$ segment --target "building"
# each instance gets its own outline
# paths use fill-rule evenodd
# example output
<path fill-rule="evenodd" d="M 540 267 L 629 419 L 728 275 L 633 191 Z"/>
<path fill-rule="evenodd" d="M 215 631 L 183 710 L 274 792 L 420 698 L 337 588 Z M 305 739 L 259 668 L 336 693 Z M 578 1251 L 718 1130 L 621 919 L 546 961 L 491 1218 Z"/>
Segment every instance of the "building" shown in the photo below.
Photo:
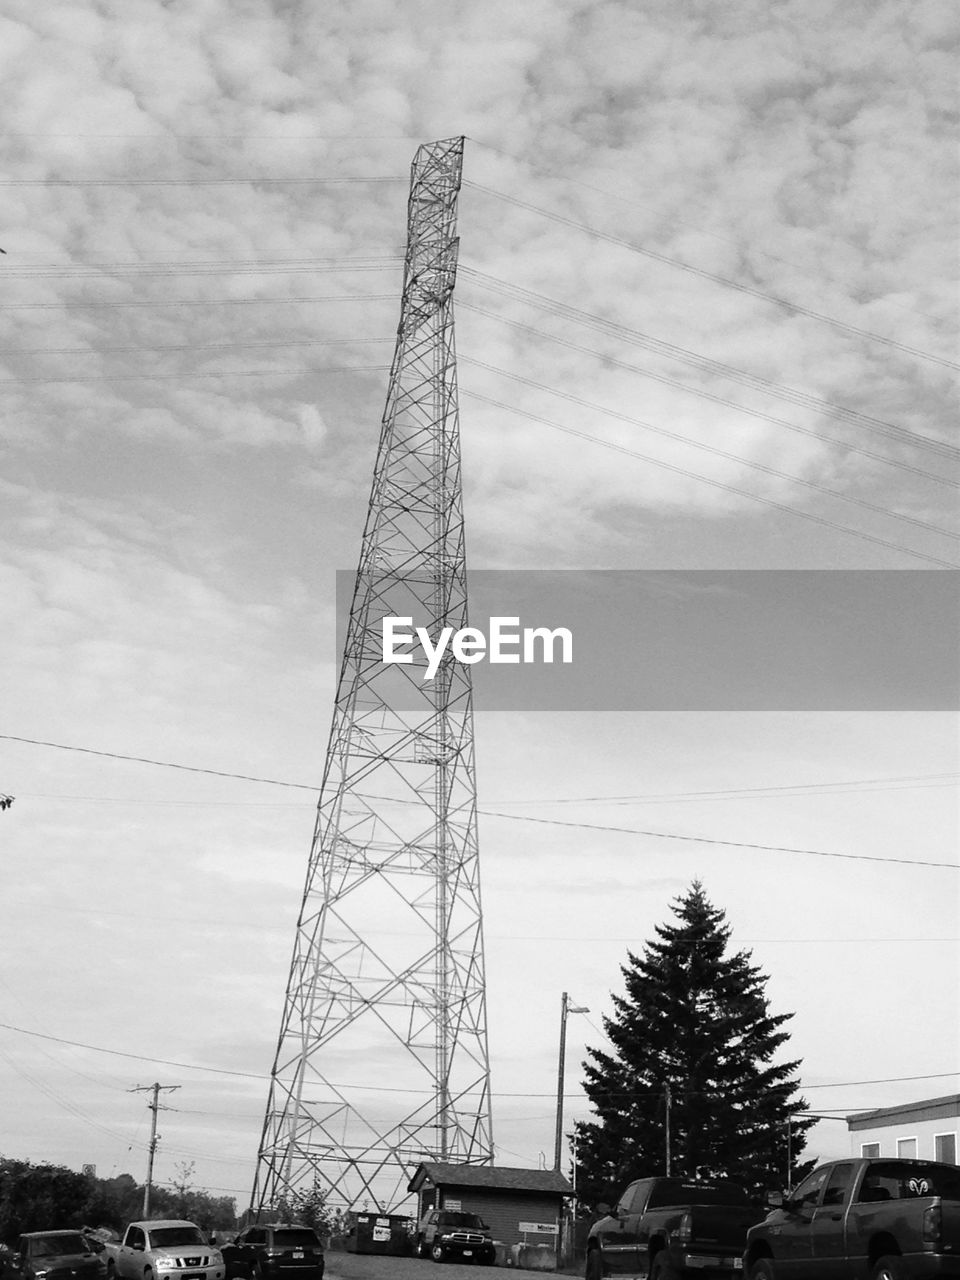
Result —
<path fill-rule="evenodd" d="M 495 1241 L 503 1244 L 508 1251 L 515 1245 L 547 1246 L 555 1256 L 562 1224 L 565 1198 L 573 1195 L 573 1187 L 558 1171 L 426 1162 L 419 1165 L 407 1188 L 418 1197 L 418 1221 L 433 1207 L 476 1213 L 488 1224 Z"/>
<path fill-rule="evenodd" d="M 892 1157 L 929 1159 L 957 1163 L 960 1126 L 960 1093 L 861 1113 L 846 1117 L 851 1139 L 851 1154 L 860 1157 Z"/>

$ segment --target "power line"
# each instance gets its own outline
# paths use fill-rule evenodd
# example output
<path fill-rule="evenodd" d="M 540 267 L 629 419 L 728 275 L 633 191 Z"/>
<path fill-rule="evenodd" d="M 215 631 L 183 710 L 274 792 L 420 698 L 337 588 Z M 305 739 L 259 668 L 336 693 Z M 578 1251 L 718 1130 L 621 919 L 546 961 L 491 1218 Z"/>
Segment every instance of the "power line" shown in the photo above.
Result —
<path fill-rule="evenodd" d="M 110 177 L 83 179 L 69 178 L 0 179 L 0 187 L 136 187 L 175 186 L 261 185 L 330 186 L 364 184 L 388 184 L 408 181 L 405 177 L 382 176 L 363 176 L 331 178 L 270 176 L 266 174 L 214 178 L 159 178 Z"/>
<path fill-rule="evenodd" d="M 750 388 L 854 424 L 887 434 L 906 443 L 929 449 L 955 461 L 960 459 L 960 447 L 929 437 L 815 395 L 774 382 L 682 347 L 650 336 L 621 323 L 590 313 L 534 291 L 526 289 L 462 264 L 459 269 L 462 274 L 492 292 L 621 339 L 713 375 L 734 380 Z"/>
<path fill-rule="evenodd" d="M 677 442 L 715 455 L 796 485 L 811 489 L 825 496 L 857 505 L 876 514 L 909 523 L 928 532 L 960 540 L 960 534 L 900 512 L 892 511 L 855 495 L 831 489 L 814 481 L 780 471 L 767 465 L 639 419 L 564 391 L 558 387 L 545 385 L 523 375 L 504 370 L 480 360 L 460 355 L 461 362 L 482 368 L 499 376 L 510 378 L 536 390 L 557 396 L 581 408 L 586 408 Z"/>
<path fill-rule="evenodd" d="M 226 378 L 231 379 L 265 377 L 383 372 L 389 369 L 389 365 L 378 364 L 362 366 L 308 366 L 253 370 L 193 371 L 179 371 L 175 373 L 151 373 L 17 377 L 0 379 L 0 385 L 109 383 L 135 381 L 192 381 L 198 379 Z"/>
<path fill-rule="evenodd" d="M 662 211 L 655 205 L 638 199 L 634 196 L 625 196 L 622 191 L 614 191 L 596 186 L 570 177 L 569 173 L 559 173 L 538 163 L 532 163 L 523 157 L 477 138 L 466 136 L 476 145 L 524 165 L 527 169 L 545 176 L 624 204 L 650 209 L 660 215 Z M 689 227 L 703 235 L 742 250 L 742 242 L 732 237 L 722 235 L 699 224 L 678 216 L 674 210 L 670 212 L 670 223 Z M 808 266 L 758 248 L 755 244 L 750 244 L 751 251 L 768 260 L 806 272 Z M 892 300 L 887 295 L 874 300 L 886 306 L 892 306 L 913 315 L 919 315 L 939 323 L 941 318 L 934 315 Z"/>
<path fill-rule="evenodd" d="M 0 355 L 65 355 L 98 356 L 109 354 L 134 353 L 211 352 L 242 349 L 280 348 L 319 346 L 345 346 L 379 344 L 395 341 L 392 335 L 383 338 L 367 337 L 254 340 L 216 343 L 141 344 L 99 347 L 71 347 L 61 348 L 45 347 L 0 349 Z"/>
<path fill-rule="evenodd" d="M 282 297 L 243 297 L 204 299 L 152 299 L 111 302 L 105 301 L 65 301 L 57 302 L 0 304 L 0 310 L 64 309 L 69 310 L 168 307 L 195 307 L 261 304 L 277 304 L 327 302 L 396 302 L 396 295 L 391 293 L 372 295 L 325 295 Z"/>
<path fill-rule="evenodd" d="M 819 443 L 832 445 L 946 486 L 957 487 L 960 482 L 948 476 L 927 471 L 897 459 L 833 437 L 825 436 L 819 431 L 796 424 L 722 396 L 701 387 L 696 387 L 650 369 L 646 369 L 547 332 L 486 310 L 473 304 L 460 302 L 460 308 L 469 310 L 515 329 L 596 358 L 609 365 L 705 399 L 813 439 Z"/>
<path fill-rule="evenodd" d="M 308 274 L 380 272 L 391 269 L 401 260 L 394 255 L 363 259 L 328 258 L 259 260 L 251 259 L 151 262 L 109 262 L 89 264 L 42 265 L 4 268 L 5 277 L 16 280 L 41 279 L 121 279 L 154 276 L 169 278 L 184 276 L 253 276 L 276 274 Z"/>
<path fill-rule="evenodd" d="M 240 1072 L 233 1070 L 153 1058 L 54 1036 L 0 1022 L 0 1029 L 31 1037 L 52 1041 L 67 1046 L 167 1066 L 259 1081 L 270 1079 L 270 1075 Z M 909 1082 L 953 1077 L 960 1073 L 954 1070 L 945 1072 L 919 1076 L 892 1077 L 872 1080 L 846 1081 L 808 1085 L 797 1082 L 796 1087 L 805 1090 L 862 1085 Z M 392 1094 L 415 1095 L 428 1093 L 428 1090 L 379 1085 L 357 1084 L 352 1082 L 345 1085 L 331 1086 L 340 1089 L 351 1089 Z M 553 1093 L 504 1091 L 497 1094 L 504 1098 L 540 1098 L 555 1097 Z"/>
<path fill-rule="evenodd" d="M 959 363 L 872 332 L 744 283 L 711 272 L 675 257 L 655 251 L 618 236 L 603 232 L 562 214 L 540 208 L 518 198 L 465 179 L 464 186 L 481 192 L 570 228 L 585 232 L 594 238 L 616 245 L 665 265 L 679 269 L 728 288 L 773 304 L 792 313 L 798 313 L 827 324 L 864 339 L 883 344 L 919 358 L 953 369 L 960 369 Z"/>
<path fill-rule="evenodd" d="M 6 740 L 125 761 L 138 763 L 219 777 L 282 787 L 307 790 L 316 794 L 319 790 L 319 784 L 304 784 L 251 775 L 230 772 L 141 757 L 134 755 L 101 750 L 0 733 L 0 740 Z"/>
<path fill-rule="evenodd" d="M 517 414 L 574 437 L 675 473 L 808 521 L 938 566 L 952 570 L 960 568 L 957 563 L 939 558 L 878 536 L 842 524 L 827 517 L 806 511 L 650 456 L 624 446 L 557 423 L 541 415 L 535 414 L 463 387 L 460 393 L 504 411 Z"/>
<path fill-rule="evenodd" d="M 682 841 L 765 851 L 801 854 L 850 860 L 957 869 L 959 864 L 946 862 L 885 858 L 876 855 L 854 854 L 768 845 L 750 842 L 721 840 L 712 838 L 613 826 L 534 817 L 529 815 L 512 814 L 486 809 L 478 809 L 479 814 L 506 820 L 646 836 Z M 0 740 L 8 740 L 104 757 L 257 783 L 308 790 L 316 792 L 317 788 L 309 785 L 197 767 L 118 753 L 73 746 L 0 733 Z M 373 795 L 361 796 L 358 792 L 358 798 L 368 801 L 414 804 L 418 801 Z"/>
<path fill-rule="evenodd" d="M 570 796 L 509 801 L 501 799 L 500 804 L 580 804 L 587 803 L 620 804 L 658 802 L 671 802 L 687 799 L 699 800 L 753 798 L 784 798 L 784 793 L 819 794 L 849 794 L 860 788 L 872 791 L 909 789 L 913 786 L 956 786 L 960 773 L 959 772 L 893 777 L 781 785 L 759 788 L 731 788 L 718 790 L 617 795 Z"/>
<path fill-rule="evenodd" d="M 947 868 L 960 871 L 959 863 L 881 857 L 877 855 L 844 853 L 804 848 L 774 846 L 750 842 L 722 840 L 716 838 L 686 835 L 649 830 L 535 817 L 528 815 L 509 814 L 480 808 L 481 815 L 539 824 L 653 837 L 678 841 L 772 852 L 789 853 L 857 861 L 867 861 L 888 864 Z"/>

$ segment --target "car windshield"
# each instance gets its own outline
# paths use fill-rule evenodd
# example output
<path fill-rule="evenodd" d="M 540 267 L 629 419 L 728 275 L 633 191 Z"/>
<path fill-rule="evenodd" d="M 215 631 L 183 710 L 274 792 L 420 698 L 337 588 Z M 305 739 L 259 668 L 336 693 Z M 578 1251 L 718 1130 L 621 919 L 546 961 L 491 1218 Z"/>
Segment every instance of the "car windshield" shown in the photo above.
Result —
<path fill-rule="evenodd" d="M 313 1230 L 309 1229 L 289 1228 L 275 1230 L 273 1234 L 273 1242 L 276 1247 L 285 1248 L 312 1248 L 317 1246 L 318 1240 Z"/>
<path fill-rule="evenodd" d="M 441 1225 L 478 1229 L 481 1225 L 480 1220 L 476 1215 L 466 1212 L 446 1211 L 440 1215 L 438 1220 Z"/>
<path fill-rule="evenodd" d="M 89 1248 L 79 1233 L 70 1234 L 41 1236 L 30 1241 L 30 1257 L 45 1257 L 81 1254 L 90 1252 Z"/>
<path fill-rule="evenodd" d="M 178 1246 L 204 1246 L 206 1243 L 198 1227 L 189 1225 L 152 1228 L 149 1232 L 150 1248 L 168 1248 Z"/>

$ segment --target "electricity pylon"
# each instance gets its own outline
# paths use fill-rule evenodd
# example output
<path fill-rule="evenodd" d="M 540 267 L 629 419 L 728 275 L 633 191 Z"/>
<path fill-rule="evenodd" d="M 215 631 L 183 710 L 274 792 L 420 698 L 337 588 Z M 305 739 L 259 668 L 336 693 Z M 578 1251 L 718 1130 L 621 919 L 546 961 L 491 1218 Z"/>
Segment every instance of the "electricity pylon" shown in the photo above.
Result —
<path fill-rule="evenodd" d="M 252 1203 L 255 1211 L 288 1204 L 292 1193 L 319 1190 L 331 1206 L 388 1209 L 406 1198 L 409 1175 L 421 1159 L 476 1163 L 493 1160 L 470 667 L 446 657 L 431 681 L 419 645 L 403 665 L 383 662 L 383 618 L 407 618 L 435 639 L 441 627 L 468 625 L 453 303 L 457 261 L 456 204 L 462 173 L 463 138 L 422 145 L 412 164 L 401 318 L 344 648 L 322 786 L 259 1153 Z"/>

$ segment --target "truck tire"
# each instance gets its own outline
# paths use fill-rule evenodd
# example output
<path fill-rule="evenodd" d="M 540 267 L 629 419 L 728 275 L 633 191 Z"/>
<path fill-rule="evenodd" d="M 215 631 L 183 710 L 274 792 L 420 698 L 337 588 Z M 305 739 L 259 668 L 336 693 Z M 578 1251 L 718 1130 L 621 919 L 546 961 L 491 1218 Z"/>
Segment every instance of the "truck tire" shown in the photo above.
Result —
<path fill-rule="evenodd" d="M 752 1265 L 749 1272 L 749 1280 L 775 1280 L 776 1275 L 773 1262 L 770 1258 L 762 1257 L 755 1261 Z"/>
<path fill-rule="evenodd" d="M 875 1265 L 872 1274 L 873 1280 L 906 1280 L 907 1272 L 904 1267 L 902 1258 L 896 1255 L 883 1255 Z"/>
<path fill-rule="evenodd" d="M 430 1256 L 429 1248 L 422 1236 L 418 1239 L 417 1252 L 418 1257 L 422 1259 L 428 1259 Z"/>
<path fill-rule="evenodd" d="M 605 1270 L 599 1249 L 594 1248 L 588 1252 L 586 1260 L 585 1275 L 585 1280 L 604 1280 Z"/>
<path fill-rule="evenodd" d="M 650 1274 L 650 1280 L 681 1280 L 681 1274 L 670 1262 L 661 1251 L 653 1258 Z"/>
<path fill-rule="evenodd" d="M 442 1245 L 438 1243 L 434 1243 L 431 1247 L 429 1252 L 432 1259 L 435 1263 L 443 1263 L 445 1260 L 445 1251 Z"/>

